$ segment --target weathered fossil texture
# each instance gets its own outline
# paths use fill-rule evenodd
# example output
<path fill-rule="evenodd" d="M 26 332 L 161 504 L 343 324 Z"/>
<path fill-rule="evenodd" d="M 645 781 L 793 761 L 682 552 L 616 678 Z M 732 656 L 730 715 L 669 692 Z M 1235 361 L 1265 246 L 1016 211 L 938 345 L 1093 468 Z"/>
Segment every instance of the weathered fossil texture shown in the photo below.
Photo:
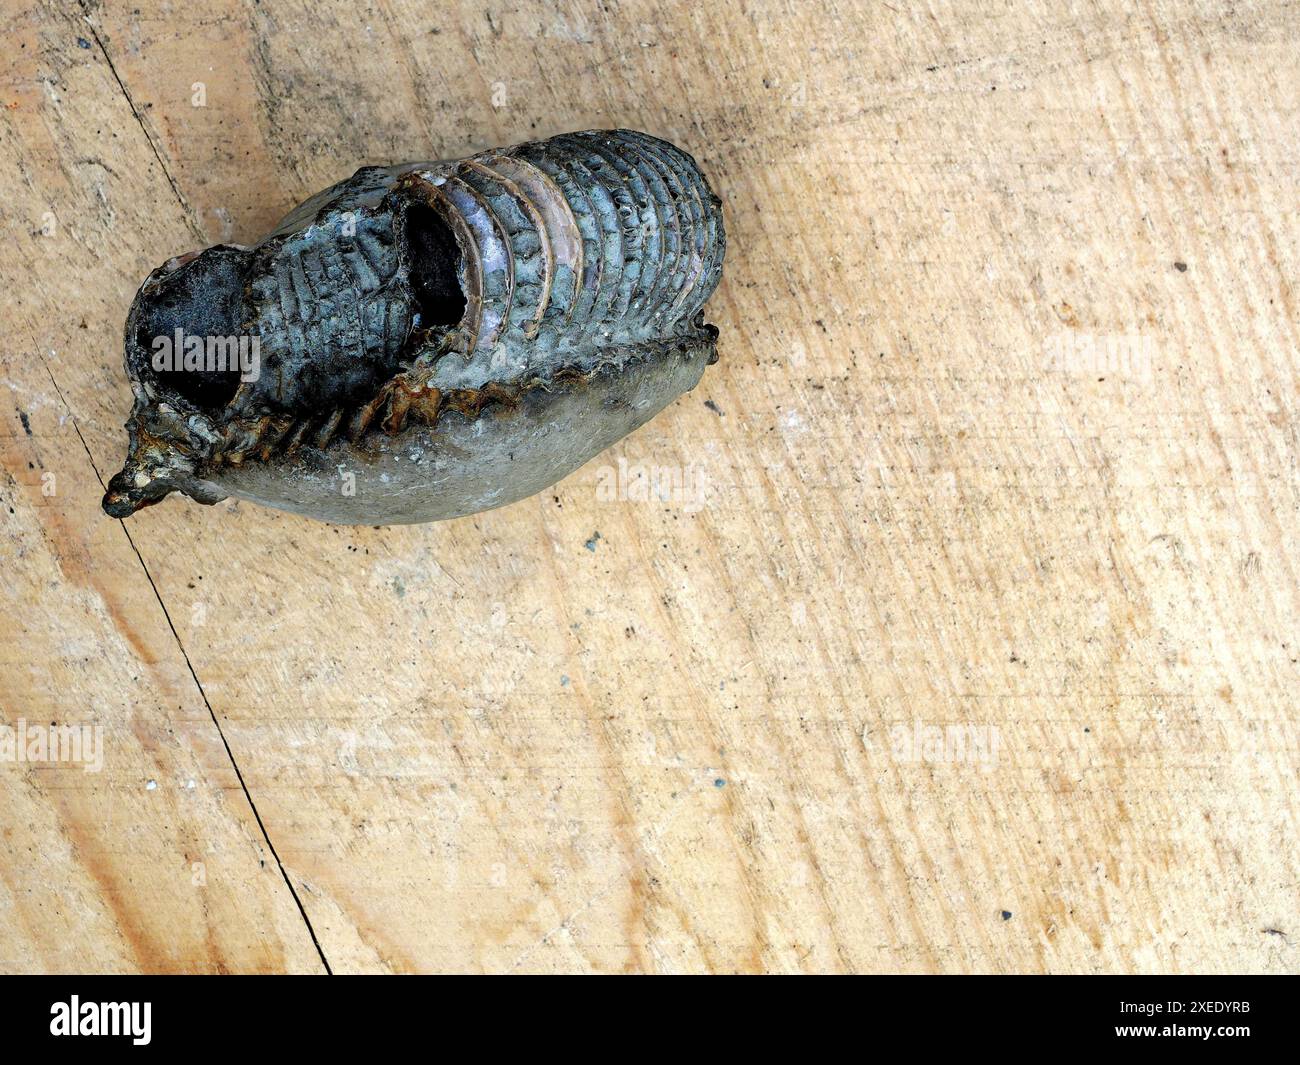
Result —
<path fill-rule="evenodd" d="M 144 281 L 127 320 L 126 365 L 135 395 L 126 467 L 112 478 L 103 506 L 111 516 L 125 516 L 178 490 L 205 504 L 231 495 L 341 523 L 410 523 L 459 516 L 518 500 L 548 486 L 641 424 L 698 381 L 705 365 L 715 360 L 716 328 L 703 323 L 702 308 L 719 281 L 725 244 L 720 205 L 691 156 L 649 135 L 622 130 L 575 133 L 457 161 L 366 168 L 301 204 L 255 247 L 221 245 L 167 262 Z M 178 336 L 257 339 L 260 349 L 256 375 L 200 361 L 179 370 L 155 365 L 156 338 Z"/>

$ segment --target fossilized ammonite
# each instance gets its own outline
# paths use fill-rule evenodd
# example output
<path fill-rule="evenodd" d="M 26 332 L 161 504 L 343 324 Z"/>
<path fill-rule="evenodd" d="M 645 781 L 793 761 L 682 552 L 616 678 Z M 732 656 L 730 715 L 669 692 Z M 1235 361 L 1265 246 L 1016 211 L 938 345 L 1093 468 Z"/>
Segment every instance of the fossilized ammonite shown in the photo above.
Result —
<path fill-rule="evenodd" d="M 691 156 L 668 143 L 635 131 L 574 133 L 456 161 L 367 168 L 301 204 L 255 247 L 220 245 L 166 262 L 143 283 L 129 315 L 125 335 L 126 366 L 135 394 L 126 467 L 111 480 L 103 508 L 121 518 L 178 490 L 204 504 L 232 496 L 339 523 L 412 523 L 460 516 L 513 502 L 547 487 L 638 426 L 697 383 L 706 364 L 715 361 L 716 328 L 703 322 L 702 307 L 719 282 L 725 244 L 720 205 Z"/>

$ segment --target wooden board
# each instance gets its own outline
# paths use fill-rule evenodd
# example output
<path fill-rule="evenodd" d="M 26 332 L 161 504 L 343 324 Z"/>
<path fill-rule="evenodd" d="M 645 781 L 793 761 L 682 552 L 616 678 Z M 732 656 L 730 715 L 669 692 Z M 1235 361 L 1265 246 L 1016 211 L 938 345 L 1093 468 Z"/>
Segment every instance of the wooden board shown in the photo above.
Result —
<path fill-rule="evenodd" d="M 6 0 L 7 47 L 0 75 L 0 290 L 3 351 L 0 709 L 9 728 L 62 724 L 101 730 L 102 770 L 62 761 L 0 763 L 0 971 L 1296 971 L 1300 930 L 1297 792 L 1300 649 L 1296 196 L 1300 10 L 1285 2 L 1100 4 L 671 3 L 161 2 Z M 456 155 L 566 130 L 624 125 L 673 139 L 697 156 L 725 200 L 730 246 L 723 286 L 710 304 L 723 356 L 692 395 L 546 494 L 469 520 L 410 528 L 336 528 L 230 501 L 207 509 L 176 498 L 120 524 L 98 511 L 101 482 L 120 465 L 129 392 L 121 367 L 121 325 L 138 282 L 165 257 L 216 241 L 252 241 L 295 201 L 365 164 Z"/>

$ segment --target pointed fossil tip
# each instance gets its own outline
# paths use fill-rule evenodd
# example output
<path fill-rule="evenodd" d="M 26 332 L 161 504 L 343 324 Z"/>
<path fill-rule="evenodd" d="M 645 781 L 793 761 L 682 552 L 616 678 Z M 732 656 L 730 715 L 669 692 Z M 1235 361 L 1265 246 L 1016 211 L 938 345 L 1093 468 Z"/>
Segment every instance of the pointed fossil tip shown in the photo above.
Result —
<path fill-rule="evenodd" d="M 210 505 L 225 499 L 225 494 L 196 471 L 210 458 L 217 437 L 210 423 L 192 409 L 178 409 L 174 402 L 160 402 L 155 397 L 141 394 L 126 424 L 129 437 L 127 455 L 122 469 L 109 480 L 101 505 L 107 515 L 121 519 L 160 502 L 173 492 L 180 492 L 200 503 Z"/>
<path fill-rule="evenodd" d="M 158 502 L 173 490 L 172 486 L 157 481 L 129 461 L 127 466 L 111 478 L 101 504 L 104 511 L 111 517 L 120 519 L 128 517 L 145 507 Z"/>
<path fill-rule="evenodd" d="M 107 515 L 114 518 L 121 519 L 128 517 L 135 513 L 142 504 L 132 500 L 125 494 L 110 490 L 105 493 L 102 502 L 102 508 Z"/>

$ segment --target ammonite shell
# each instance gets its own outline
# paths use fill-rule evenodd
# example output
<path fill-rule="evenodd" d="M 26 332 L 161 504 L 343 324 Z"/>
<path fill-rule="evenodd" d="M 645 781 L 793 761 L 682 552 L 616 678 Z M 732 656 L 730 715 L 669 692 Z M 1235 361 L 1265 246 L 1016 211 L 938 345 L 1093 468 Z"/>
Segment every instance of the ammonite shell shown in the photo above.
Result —
<path fill-rule="evenodd" d="M 123 517 L 176 491 L 210 504 L 230 495 L 339 523 L 409 523 L 456 517 L 516 501 L 554 483 L 693 387 L 715 354 L 716 328 L 703 323 L 702 307 L 719 282 L 725 244 L 720 205 L 691 156 L 668 143 L 631 130 L 574 133 L 456 161 L 367 168 L 301 204 L 255 247 L 221 245 L 165 263 L 143 283 L 126 323 L 126 365 L 135 395 L 126 468 L 112 478 L 103 505 L 110 516 Z"/>

